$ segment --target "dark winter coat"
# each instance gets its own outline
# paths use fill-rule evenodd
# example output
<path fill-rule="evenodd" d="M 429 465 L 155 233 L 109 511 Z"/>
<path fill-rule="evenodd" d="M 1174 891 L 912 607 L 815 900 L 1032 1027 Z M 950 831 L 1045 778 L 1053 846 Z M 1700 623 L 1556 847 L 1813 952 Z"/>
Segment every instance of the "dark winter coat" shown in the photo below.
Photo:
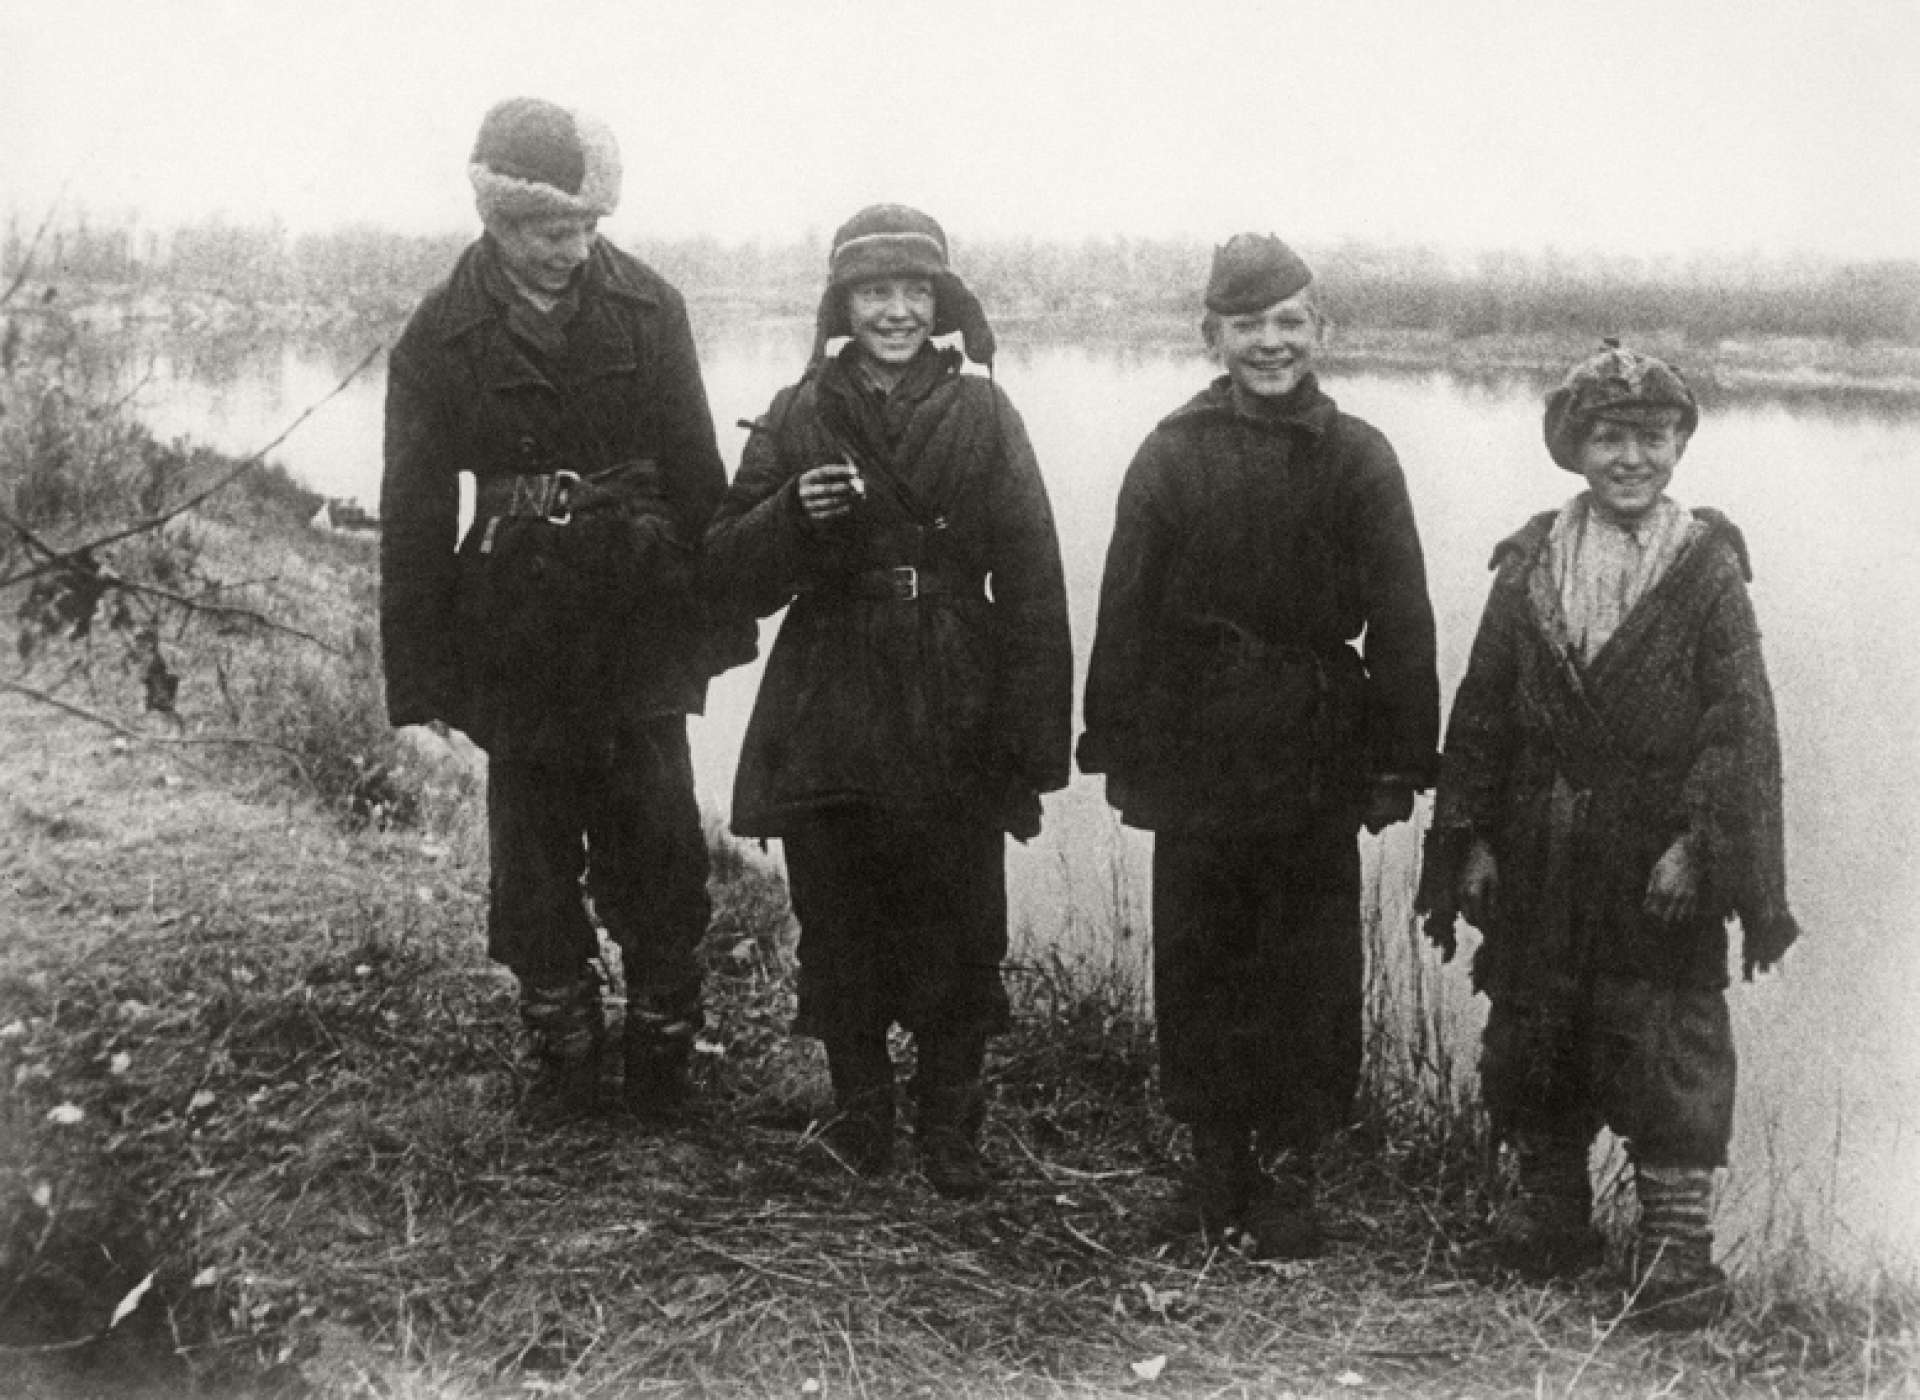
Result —
<path fill-rule="evenodd" d="M 1748 592 L 1745 545 L 1737 529 L 1717 513 L 1697 510 L 1691 539 L 1589 664 L 1578 661 L 1568 644 L 1547 554 L 1554 513 L 1540 515 L 1497 548 L 1495 580 L 1450 720 L 1421 899 L 1448 926 L 1461 864 L 1474 835 L 1489 841 L 1500 869 L 1496 916 L 1474 965 L 1476 984 L 1493 995 L 1551 1004 L 1576 996 L 1594 972 L 1711 990 L 1727 984 L 1726 917 L 1740 917 L 1750 953 L 1770 963 L 1797 934 L 1785 897 L 1780 756 L 1774 708 Z M 1689 926 L 1667 928 L 1641 912 L 1652 870 L 1677 837 L 1688 834 L 1706 869 L 1701 916 Z"/>
<path fill-rule="evenodd" d="M 731 826 L 741 836 L 777 836 L 807 814 L 852 804 L 977 817 L 1024 837 L 1039 830 L 1039 794 L 1063 787 L 1069 772 L 1072 661 L 1062 569 L 1048 497 L 1021 420 L 1002 391 L 989 378 L 961 373 L 956 352 L 925 349 L 885 399 L 857 381 L 851 347 L 778 395 L 747 443 L 740 469 L 706 538 L 713 589 L 762 616 L 790 608 L 769 657 L 737 771 Z M 867 492 L 851 517 L 816 525 L 799 505 L 797 477 L 817 465 L 848 460 L 849 449 L 862 466 Z M 887 595 L 908 590 L 901 566 L 918 570 L 918 599 Z"/>
<path fill-rule="evenodd" d="M 563 337 L 533 334 L 490 240 L 483 237 L 464 252 L 448 281 L 425 298 L 390 356 L 382 500 L 382 627 L 389 716 L 395 726 L 440 719 L 464 730 L 497 757 L 559 759 L 608 742 L 614 724 L 702 709 L 711 643 L 696 596 L 693 551 L 726 486 L 683 299 L 653 271 L 602 239 L 594 242 Z M 460 473 L 481 482 L 569 470 L 584 477 L 619 467 L 616 505 L 576 512 L 570 524 L 480 512 L 456 553 Z"/>
<path fill-rule="evenodd" d="M 1369 780 L 1393 774 L 1423 788 L 1433 780 L 1438 723 L 1434 628 L 1421 547 L 1402 472 L 1387 440 L 1373 427 L 1345 413 L 1308 377 L 1274 418 L 1257 420 L 1237 410 L 1224 376 L 1158 425 L 1145 439 L 1125 477 L 1106 565 L 1085 703 L 1080 767 L 1108 776 L 1108 796 L 1130 825 L 1164 830 L 1258 823 L 1282 826 L 1354 805 Z"/>

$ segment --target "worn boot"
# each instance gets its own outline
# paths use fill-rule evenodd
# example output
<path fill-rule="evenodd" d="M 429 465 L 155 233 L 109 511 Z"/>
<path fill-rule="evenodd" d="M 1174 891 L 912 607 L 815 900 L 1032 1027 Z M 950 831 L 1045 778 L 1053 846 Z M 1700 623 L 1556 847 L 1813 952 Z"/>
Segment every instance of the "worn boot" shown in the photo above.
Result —
<path fill-rule="evenodd" d="M 671 1015 L 639 1008 L 630 1002 L 623 1037 L 623 1096 L 629 1111 L 642 1118 L 662 1122 L 681 1122 L 692 1115 L 693 1105 L 688 1068 L 699 1021 L 698 1015 Z"/>
<path fill-rule="evenodd" d="M 562 1119 L 596 1111 L 600 1106 L 601 1052 L 606 1035 L 599 978 L 590 970 L 576 978 L 559 981 L 525 981 L 521 987 L 521 1011 L 537 1073 L 529 1097 L 529 1107 L 543 1120 Z"/>
<path fill-rule="evenodd" d="M 915 1081 L 917 1105 L 916 1131 L 922 1174 L 938 1193 L 955 1199 L 974 1199 L 986 1194 L 991 1184 L 978 1146 L 986 1111 L 986 1097 L 981 1078 L 985 1049 L 984 1036 L 929 1033 L 918 1036 L 919 1065 Z"/>
<path fill-rule="evenodd" d="M 1324 1250 L 1324 1230 L 1316 1204 L 1315 1156 L 1311 1149 L 1295 1149 L 1282 1153 L 1270 1175 L 1255 1168 L 1241 1222 L 1250 1256 L 1259 1260 L 1294 1260 L 1316 1257 Z"/>
<path fill-rule="evenodd" d="M 1712 1261 L 1713 1168 L 1635 1164 L 1635 1179 L 1641 1212 L 1632 1249 L 1628 1317 L 1637 1324 L 1663 1330 L 1698 1330 L 1711 1325 L 1726 1308 L 1729 1287 L 1723 1270 Z"/>
<path fill-rule="evenodd" d="M 1593 1203 L 1585 1142 L 1571 1136 L 1521 1135 L 1513 1141 L 1518 1180 L 1514 1195 L 1496 1212 L 1492 1224 L 1492 1246 L 1497 1263 L 1532 1280 L 1572 1277 L 1597 1265 L 1602 1257 L 1602 1240 L 1592 1224 Z"/>
<path fill-rule="evenodd" d="M 841 1164 L 861 1176 L 878 1177 L 892 1170 L 894 1152 L 895 1096 L 893 1066 L 884 1036 L 862 1036 L 828 1041 L 827 1048 L 829 1070 L 834 1092 L 834 1114 L 819 1134 L 822 1142 Z"/>
<path fill-rule="evenodd" d="M 1250 1128 L 1223 1121 L 1203 1121 L 1191 1127 L 1193 1162 L 1186 1175 L 1148 1220 L 1151 1235 L 1162 1241 L 1197 1235 L 1207 1238 L 1220 1238 L 1239 1225 L 1257 1172 Z"/>

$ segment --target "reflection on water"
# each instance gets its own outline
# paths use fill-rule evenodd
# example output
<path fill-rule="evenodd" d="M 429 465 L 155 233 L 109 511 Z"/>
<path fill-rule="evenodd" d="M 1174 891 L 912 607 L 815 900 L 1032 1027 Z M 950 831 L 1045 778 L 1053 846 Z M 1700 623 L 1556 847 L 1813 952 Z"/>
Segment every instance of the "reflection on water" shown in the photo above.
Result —
<path fill-rule="evenodd" d="M 1735 1236 L 1804 1223 L 1811 1238 L 1837 1251 L 1920 1256 L 1920 1029 L 1920 942 L 1907 933 L 1920 888 L 1920 650 L 1908 642 L 1920 595 L 1908 532 L 1920 513 L 1920 415 L 1865 411 L 1843 399 L 1821 398 L 1813 412 L 1805 401 L 1712 402 L 1673 486 L 1681 502 L 1722 508 L 1744 529 L 1783 723 L 1792 896 L 1808 936 L 1780 974 L 1732 992 L 1744 1076 L 1727 1214 Z M 1460 380 L 1433 374 L 1329 374 L 1326 386 L 1343 405 L 1382 428 L 1402 455 L 1426 542 L 1446 693 L 1458 682 L 1485 594 L 1490 546 L 1534 512 L 1559 505 L 1579 483 L 1553 467 L 1540 444 L 1538 390 L 1523 379 Z M 1011 347 L 997 374 L 1025 419 L 1047 475 L 1063 542 L 1078 645 L 1088 641 L 1119 476 L 1146 430 L 1203 384 L 1210 370 L 1198 355 L 1124 347 Z M 1146 840 L 1116 828 L 1095 783 L 1083 780 L 1049 801 L 1047 834 L 1012 857 L 1020 918 L 1032 938 L 1145 970 Z M 330 390 L 366 349 L 364 343 L 324 353 L 271 345 L 209 357 L 157 352 L 135 403 L 160 434 L 187 433 L 227 451 L 254 451 Z M 276 455 L 318 491 L 372 503 L 378 498 L 383 361 L 309 420 Z M 703 344 L 709 396 L 730 467 L 746 437 L 735 421 L 756 415 L 801 366 L 811 328 L 793 321 Z M 704 797 L 722 809 L 757 674 L 752 668 L 721 678 L 696 738 Z M 1363 844 L 1391 916 L 1404 907 L 1418 841 L 1405 827 Z M 1464 1062 L 1477 1012 L 1458 964 L 1443 974 Z"/>

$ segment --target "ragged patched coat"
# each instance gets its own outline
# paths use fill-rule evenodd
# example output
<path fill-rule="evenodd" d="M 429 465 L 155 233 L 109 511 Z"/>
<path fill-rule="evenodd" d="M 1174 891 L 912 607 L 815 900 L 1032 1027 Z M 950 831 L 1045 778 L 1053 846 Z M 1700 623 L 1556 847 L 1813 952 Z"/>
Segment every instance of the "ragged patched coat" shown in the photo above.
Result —
<path fill-rule="evenodd" d="M 811 812 L 858 806 L 975 816 L 1022 837 L 1039 830 L 1039 794 L 1063 787 L 1068 775 L 1072 662 L 1062 567 L 1047 493 L 1021 420 L 1002 391 L 989 378 L 961 373 L 956 352 L 926 348 L 884 402 L 854 377 L 856 348 L 851 345 L 777 397 L 747 444 L 740 469 L 707 535 L 711 588 L 763 617 L 791 604 L 769 657 L 736 775 L 731 827 L 741 836 L 778 836 Z M 814 524 L 799 504 L 797 477 L 814 466 L 847 460 L 849 446 L 867 463 L 865 498 L 848 520 Z M 904 566 L 917 568 L 925 579 L 917 601 L 878 596 L 878 571 Z"/>
<path fill-rule="evenodd" d="M 465 250 L 451 275 L 417 310 L 390 358 L 382 499 L 381 616 L 389 717 L 396 726 L 440 719 L 465 730 L 497 757 L 567 759 L 581 746 L 607 744 L 613 724 L 701 711 L 714 643 L 694 591 L 694 548 L 726 486 L 683 299 L 651 269 L 599 238 L 580 274 L 577 308 L 560 347 L 543 346 L 516 328 L 516 296 L 487 237 Z M 567 524 L 479 515 L 464 541 L 457 541 L 460 474 L 488 480 L 569 470 L 584 475 L 644 460 L 648 487 L 622 509 L 583 514 Z"/>
<path fill-rule="evenodd" d="M 1786 902 L 1780 755 L 1774 707 L 1749 594 L 1745 544 L 1736 528 L 1716 512 L 1696 510 L 1690 540 L 1590 662 L 1579 662 L 1569 645 L 1547 556 L 1554 513 L 1539 515 L 1495 551 L 1497 574 L 1451 716 L 1421 892 L 1421 903 L 1450 927 L 1461 861 L 1473 836 L 1490 843 L 1500 868 L 1496 915 L 1475 962 L 1475 984 L 1495 997 L 1551 1004 L 1577 997 L 1596 973 L 1711 990 L 1727 984 L 1727 917 L 1740 918 L 1749 960 L 1770 964 L 1798 935 Z M 1706 868 L 1701 915 L 1683 927 L 1665 927 L 1642 912 L 1652 869 L 1677 837 L 1690 833 Z"/>
<path fill-rule="evenodd" d="M 1238 411 L 1224 376 L 1154 428 L 1125 475 L 1106 564 L 1087 689 L 1080 767 L 1107 775 L 1109 798 L 1131 825 L 1160 830 L 1267 822 L 1285 825 L 1355 804 L 1366 781 L 1391 774 L 1421 788 L 1433 780 L 1439 722 L 1434 627 L 1418 533 L 1401 468 L 1382 433 L 1338 408 L 1309 375 L 1275 419 L 1258 421 Z"/>

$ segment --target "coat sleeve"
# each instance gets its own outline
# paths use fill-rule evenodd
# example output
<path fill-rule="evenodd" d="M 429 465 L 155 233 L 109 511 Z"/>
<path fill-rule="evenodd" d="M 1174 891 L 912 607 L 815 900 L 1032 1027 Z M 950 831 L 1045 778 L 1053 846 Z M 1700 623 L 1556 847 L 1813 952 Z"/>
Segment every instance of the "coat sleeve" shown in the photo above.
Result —
<path fill-rule="evenodd" d="M 1039 466 L 1022 420 L 1000 388 L 989 381 L 991 411 L 998 415 L 998 438 L 1004 450 L 1003 470 L 997 474 L 989 561 L 999 652 L 993 704 L 994 730 L 1011 773 L 1038 793 L 1064 788 L 1070 773 L 1073 661 L 1065 583 L 1054 518 Z"/>
<path fill-rule="evenodd" d="M 454 649 L 460 464 L 453 459 L 453 435 L 441 395 L 423 367 L 417 346 L 424 332 L 418 316 L 391 353 L 385 406 L 384 465 L 380 504 L 380 620 L 388 718 L 395 727 L 438 720 L 462 727 L 458 660 Z"/>
<path fill-rule="evenodd" d="M 777 395 L 768 413 L 750 435 L 737 473 L 706 532 L 704 564 L 709 591 L 757 617 L 769 616 L 791 601 L 807 568 L 811 533 L 798 501 L 795 470 L 779 446 L 794 408 L 795 389 L 789 388 Z"/>
<path fill-rule="evenodd" d="M 1175 545 L 1174 527 L 1160 490 L 1162 445 L 1151 435 L 1138 451 L 1123 480 L 1104 568 L 1084 702 L 1085 729 L 1078 747 L 1078 764 L 1085 773 L 1103 773 L 1123 787 L 1130 767 L 1139 760 L 1149 721 L 1146 702 L 1153 682 L 1150 665 L 1154 630 Z"/>
<path fill-rule="evenodd" d="M 1366 741 L 1369 765 L 1376 774 L 1402 776 L 1421 788 L 1432 785 L 1438 766 L 1439 709 L 1435 627 L 1420 539 L 1402 467 L 1385 437 L 1368 428 L 1362 441 L 1358 491 L 1350 517 L 1357 526 L 1365 625 L 1364 652 L 1369 678 Z"/>
<path fill-rule="evenodd" d="M 677 292 L 665 297 L 660 327 L 657 397 L 663 465 L 667 495 L 673 506 L 682 537 L 690 545 L 699 542 L 727 487 L 725 468 L 720 454 L 685 303 Z"/>
<path fill-rule="evenodd" d="M 1467 671 L 1454 698 L 1439 773 L 1432 824 L 1427 837 L 1416 905 L 1435 924 L 1450 929 L 1457 910 L 1455 890 L 1466 854 L 1475 835 L 1491 838 L 1503 823 L 1503 803 L 1520 736 L 1517 702 L 1520 645 L 1523 563 L 1509 557 L 1489 594 L 1470 654 Z"/>
<path fill-rule="evenodd" d="M 1782 766 L 1775 708 L 1749 592 L 1738 565 L 1730 556 L 1702 637 L 1698 673 L 1702 701 L 1692 746 L 1693 759 L 1682 790 L 1685 824 L 1706 857 L 1708 881 L 1722 910 L 1739 916 L 1744 933 L 1747 971 L 1772 965 L 1798 937 L 1798 930 L 1786 899 Z"/>

